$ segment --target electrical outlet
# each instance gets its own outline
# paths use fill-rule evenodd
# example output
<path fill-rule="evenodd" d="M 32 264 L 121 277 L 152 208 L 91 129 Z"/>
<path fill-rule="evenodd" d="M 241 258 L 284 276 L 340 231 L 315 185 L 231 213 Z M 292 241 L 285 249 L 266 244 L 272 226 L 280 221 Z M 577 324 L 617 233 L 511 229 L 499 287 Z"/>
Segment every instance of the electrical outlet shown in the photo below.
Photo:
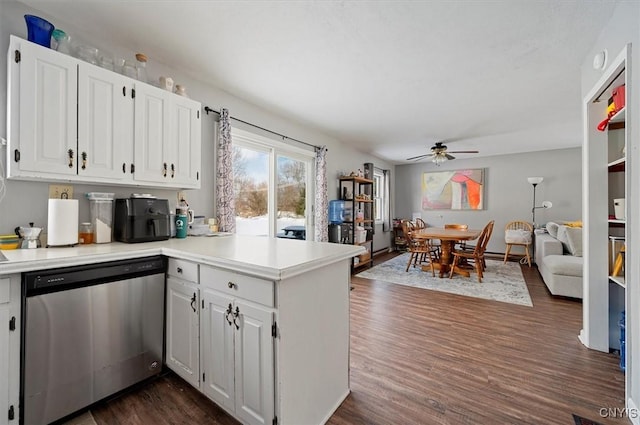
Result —
<path fill-rule="evenodd" d="M 49 199 L 73 199 L 73 185 L 49 185 Z"/>
<path fill-rule="evenodd" d="M 182 199 L 184 199 L 186 200 L 185 192 L 181 191 L 178 191 L 177 194 L 177 199 L 179 203 Z"/>

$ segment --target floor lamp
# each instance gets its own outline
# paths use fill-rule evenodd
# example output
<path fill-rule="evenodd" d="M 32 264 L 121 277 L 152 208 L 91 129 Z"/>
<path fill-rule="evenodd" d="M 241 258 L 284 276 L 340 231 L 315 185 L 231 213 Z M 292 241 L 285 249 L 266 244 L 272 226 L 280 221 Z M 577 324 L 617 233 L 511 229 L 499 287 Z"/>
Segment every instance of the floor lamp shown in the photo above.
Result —
<path fill-rule="evenodd" d="M 541 206 L 536 206 L 536 186 L 544 180 L 543 177 L 528 177 L 528 181 L 533 187 L 533 198 L 532 211 L 531 209 L 532 215 L 532 219 L 533 227 L 536 228 L 538 227 L 535 220 L 535 210 L 539 208 L 551 208 L 553 204 L 549 201 L 544 201 Z"/>

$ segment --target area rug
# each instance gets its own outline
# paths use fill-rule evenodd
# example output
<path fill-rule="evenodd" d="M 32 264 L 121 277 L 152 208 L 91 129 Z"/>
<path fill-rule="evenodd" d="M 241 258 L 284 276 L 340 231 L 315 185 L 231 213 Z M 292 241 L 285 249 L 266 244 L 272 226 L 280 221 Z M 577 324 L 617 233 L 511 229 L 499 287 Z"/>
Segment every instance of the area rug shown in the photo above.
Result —
<path fill-rule="evenodd" d="M 358 277 L 383 281 L 403 285 L 445 292 L 467 296 L 527 306 L 533 306 L 528 290 L 518 263 L 488 260 L 482 283 L 478 283 L 477 276 L 473 271 L 470 278 L 455 274 L 452 279 L 440 278 L 437 271 L 434 278 L 430 271 L 426 272 L 419 267 L 410 267 L 408 272 L 404 272 L 409 258 L 409 253 L 405 253 L 357 274 Z"/>

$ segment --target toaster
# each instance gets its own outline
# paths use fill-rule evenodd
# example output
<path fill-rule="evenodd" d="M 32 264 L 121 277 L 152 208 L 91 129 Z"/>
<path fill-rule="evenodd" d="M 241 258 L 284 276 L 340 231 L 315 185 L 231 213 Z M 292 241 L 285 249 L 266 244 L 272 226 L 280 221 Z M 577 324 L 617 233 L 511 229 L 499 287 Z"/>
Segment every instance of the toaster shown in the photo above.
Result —
<path fill-rule="evenodd" d="M 121 242 L 132 243 L 166 240 L 170 238 L 170 217 L 168 200 L 164 199 L 146 198 L 125 198 L 115 200 L 114 235 L 114 239 Z"/>

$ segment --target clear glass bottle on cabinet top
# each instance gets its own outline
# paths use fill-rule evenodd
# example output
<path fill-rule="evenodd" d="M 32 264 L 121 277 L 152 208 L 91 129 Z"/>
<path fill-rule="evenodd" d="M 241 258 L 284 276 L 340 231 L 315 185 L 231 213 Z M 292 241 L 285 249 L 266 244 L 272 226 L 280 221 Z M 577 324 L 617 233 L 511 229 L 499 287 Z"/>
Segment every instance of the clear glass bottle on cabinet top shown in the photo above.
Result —
<path fill-rule="evenodd" d="M 142 82 L 147 82 L 149 81 L 146 68 L 147 56 L 141 53 L 137 53 L 136 56 L 137 63 L 136 64 L 137 79 Z"/>

